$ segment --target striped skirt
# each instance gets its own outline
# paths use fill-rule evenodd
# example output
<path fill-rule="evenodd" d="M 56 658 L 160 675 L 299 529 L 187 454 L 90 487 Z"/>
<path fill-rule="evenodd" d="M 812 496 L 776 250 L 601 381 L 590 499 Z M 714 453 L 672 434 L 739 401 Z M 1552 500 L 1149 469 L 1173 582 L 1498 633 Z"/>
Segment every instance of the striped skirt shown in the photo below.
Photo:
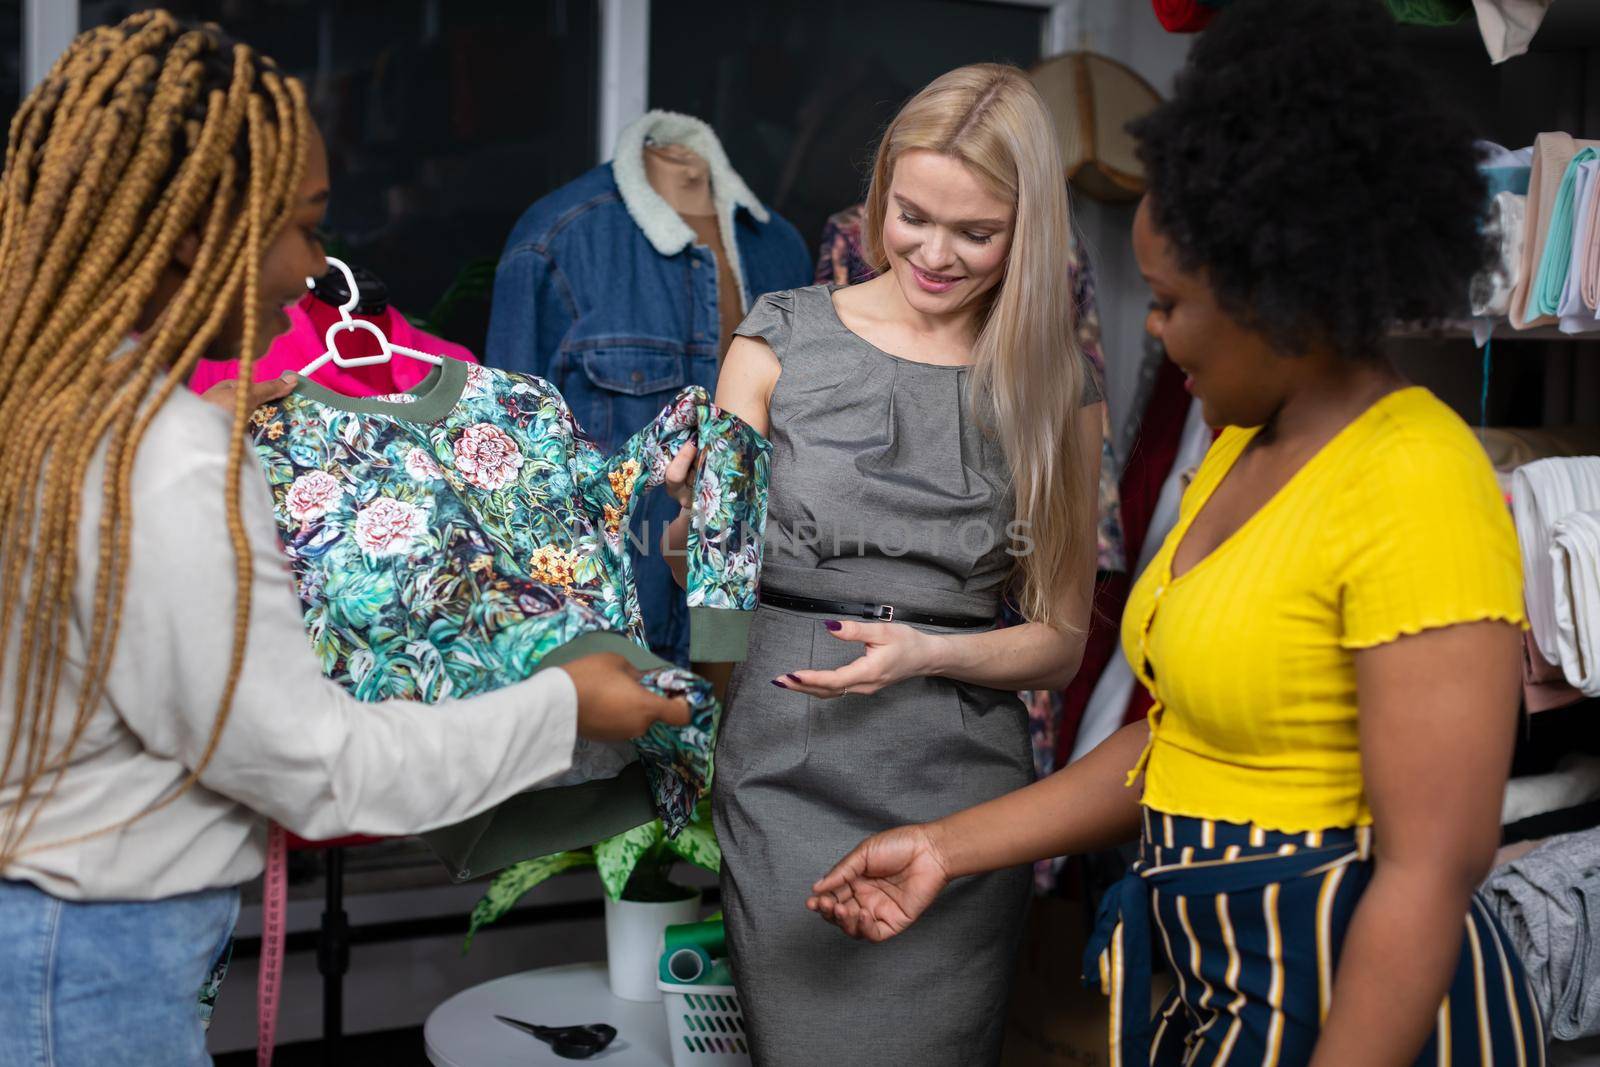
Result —
<path fill-rule="evenodd" d="M 1309 1062 L 1330 1002 L 1340 948 L 1358 901 L 1372 876 L 1371 827 L 1286 835 L 1252 826 L 1164 815 L 1147 809 L 1139 859 L 1126 877 L 1106 895 L 1085 958 L 1085 979 L 1111 997 L 1110 1065 L 1118 1067 L 1147 1063 L 1161 1067 L 1295 1067 Z M 1525 975 L 1508 939 L 1481 900 L 1473 898 L 1464 922 L 1460 960 L 1418 1067 L 1457 1064 L 1542 1067 L 1546 1035 Z M 1153 1012 L 1149 999 L 1152 948 L 1160 948 L 1177 979 L 1170 996 Z"/>

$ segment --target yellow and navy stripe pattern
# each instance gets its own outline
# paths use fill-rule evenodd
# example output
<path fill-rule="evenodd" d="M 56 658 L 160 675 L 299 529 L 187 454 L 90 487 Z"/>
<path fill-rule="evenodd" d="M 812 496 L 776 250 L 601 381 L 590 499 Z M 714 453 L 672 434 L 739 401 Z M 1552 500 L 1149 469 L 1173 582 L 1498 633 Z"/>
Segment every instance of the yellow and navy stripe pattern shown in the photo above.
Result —
<path fill-rule="evenodd" d="M 1126 877 L 1105 896 L 1085 960 L 1085 980 L 1111 997 L 1110 1067 L 1295 1067 L 1309 1062 L 1322 1022 L 1328 1014 L 1340 947 L 1358 902 L 1373 874 L 1371 826 L 1290 834 L 1250 825 L 1168 815 L 1145 809 L 1140 858 Z M 1546 1037 L 1524 973 L 1506 936 L 1483 903 L 1475 897 L 1464 920 L 1461 957 L 1417 1067 L 1544 1067 Z M 1151 947 L 1158 946 L 1176 977 L 1174 989 L 1156 1011 L 1149 1005 Z"/>

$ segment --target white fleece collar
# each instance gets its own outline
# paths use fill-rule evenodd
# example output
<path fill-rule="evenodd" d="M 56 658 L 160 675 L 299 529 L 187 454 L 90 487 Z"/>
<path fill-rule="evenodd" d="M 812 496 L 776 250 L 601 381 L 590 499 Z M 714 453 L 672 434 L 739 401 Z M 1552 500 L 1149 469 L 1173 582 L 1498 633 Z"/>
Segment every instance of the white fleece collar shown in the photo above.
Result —
<path fill-rule="evenodd" d="M 627 212 L 660 255 L 676 255 L 695 243 L 695 232 L 648 182 L 643 154 L 646 143 L 682 145 L 707 161 L 716 215 L 723 243 L 722 253 L 740 287 L 741 310 L 746 308 L 748 288 L 734 235 L 734 212 L 742 207 L 764 224 L 771 216 L 732 167 L 717 136 L 708 124 L 694 117 L 665 110 L 651 110 L 627 126 L 619 134 L 612 162 L 613 175 Z"/>

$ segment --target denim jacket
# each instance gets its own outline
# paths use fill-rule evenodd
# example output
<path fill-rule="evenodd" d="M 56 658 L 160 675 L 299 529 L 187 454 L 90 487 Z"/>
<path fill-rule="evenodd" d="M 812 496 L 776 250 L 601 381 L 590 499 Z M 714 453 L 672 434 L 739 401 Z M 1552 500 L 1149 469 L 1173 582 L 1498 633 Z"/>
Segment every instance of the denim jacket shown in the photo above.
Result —
<path fill-rule="evenodd" d="M 653 110 L 621 132 L 614 159 L 537 201 L 514 226 L 497 269 L 486 354 L 487 365 L 544 377 L 557 387 L 587 435 L 608 453 L 645 425 L 687 384 L 715 390 L 720 355 L 717 263 L 712 250 L 695 244 L 694 232 L 647 182 L 642 156 L 646 140 L 688 146 L 708 162 L 727 260 L 743 291 L 746 309 L 765 293 L 808 284 L 812 269 L 808 249 L 791 223 L 767 211 L 732 169 L 714 133 L 701 120 Z M 639 504 L 631 523 L 635 573 L 649 644 L 661 657 L 681 663 L 687 658 L 689 612 L 660 552 L 661 532 L 679 510 L 666 492 L 657 490 Z"/>

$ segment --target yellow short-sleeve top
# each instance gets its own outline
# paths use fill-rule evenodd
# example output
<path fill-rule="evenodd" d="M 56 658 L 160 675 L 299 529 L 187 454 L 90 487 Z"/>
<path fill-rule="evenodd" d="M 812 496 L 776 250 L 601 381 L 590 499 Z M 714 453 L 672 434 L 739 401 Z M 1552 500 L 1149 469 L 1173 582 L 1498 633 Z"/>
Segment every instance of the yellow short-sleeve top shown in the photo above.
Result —
<path fill-rule="evenodd" d="M 1295 832 L 1370 824 L 1359 749 L 1355 652 L 1428 629 L 1483 619 L 1524 623 L 1521 561 L 1512 522 L 1486 455 L 1466 424 L 1426 389 L 1413 387 L 1387 395 L 1344 428 L 1238 531 L 1174 581 L 1172 558 L 1188 527 L 1257 431 L 1229 428 L 1214 443 L 1182 500 L 1177 524 L 1132 591 L 1122 625 L 1123 652 L 1154 698 L 1143 802 L 1158 811 Z"/>

